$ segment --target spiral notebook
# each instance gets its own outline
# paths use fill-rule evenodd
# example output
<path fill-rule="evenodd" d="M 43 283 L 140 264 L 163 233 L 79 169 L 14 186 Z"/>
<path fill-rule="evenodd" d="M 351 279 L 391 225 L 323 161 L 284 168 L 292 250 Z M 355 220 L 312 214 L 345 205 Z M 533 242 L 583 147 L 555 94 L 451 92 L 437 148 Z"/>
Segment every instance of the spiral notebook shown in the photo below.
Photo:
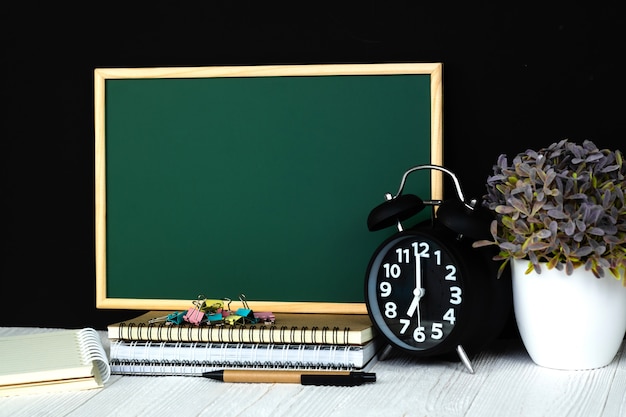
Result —
<path fill-rule="evenodd" d="M 68 390 L 90 389 L 103 387 L 110 375 L 110 366 L 98 333 L 92 328 L 70 330 L 57 330 L 21 335 L 0 337 L 0 396 Z"/>
<path fill-rule="evenodd" d="M 285 343 L 296 344 L 300 343 L 319 344 L 362 344 L 374 338 L 375 333 L 368 315 L 350 314 L 290 313 L 277 313 L 275 325 L 252 324 L 232 326 L 228 325 L 218 326 L 185 324 L 177 325 L 164 322 L 150 323 L 151 319 L 165 316 L 171 312 L 163 311 L 151 311 L 132 319 L 107 325 L 109 339 L 115 339 L 178 342 L 209 342 L 232 343 Z"/>
<path fill-rule="evenodd" d="M 227 368 L 303 369 L 355 370 L 364 368 L 375 356 L 379 346 L 376 338 L 362 345 L 304 344 L 252 344 L 248 343 L 160 342 L 118 340 L 111 343 L 111 370 L 112 374 L 141 375 L 198 375 L 208 371 Z"/>

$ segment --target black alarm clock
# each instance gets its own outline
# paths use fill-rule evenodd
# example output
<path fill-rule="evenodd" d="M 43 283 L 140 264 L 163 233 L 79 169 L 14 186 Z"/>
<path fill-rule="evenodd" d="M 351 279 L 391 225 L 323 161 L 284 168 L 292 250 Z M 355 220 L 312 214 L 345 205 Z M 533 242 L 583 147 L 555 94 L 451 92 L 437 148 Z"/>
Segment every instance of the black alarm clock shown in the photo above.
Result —
<path fill-rule="evenodd" d="M 493 260 L 494 252 L 490 247 L 472 248 L 474 240 L 490 238 L 489 229 L 493 216 L 475 200 L 466 201 L 457 177 L 446 168 L 436 165 L 421 165 L 409 169 L 403 176 L 397 195 L 385 194 L 386 201 L 372 210 L 367 221 L 369 230 L 374 231 L 393 226 L 399 230 L 383 242 L 375 251 L 368 265 L 365 280 L 365 300 L 368 312 L 374 326 L 387 345 L 381 356 L 382 360 L 394 348 L 418 357 L 430 357 L 451 360 L 461 360 L 470 373 L 474 373 L 470 358 L 500 335 L 510 315 L 512 303 L 511 280 L 504 275 L 497 279 L 498 263 Z M 424 200 L 413 194 L 402 194 L 408 174 L 419 170 L 438 170 L 447 174 L 454 184 L 457 198 L 450 201 Z M 406 229 L 401 224 L 428 206 L 432 209 L 431 219 Z"/>

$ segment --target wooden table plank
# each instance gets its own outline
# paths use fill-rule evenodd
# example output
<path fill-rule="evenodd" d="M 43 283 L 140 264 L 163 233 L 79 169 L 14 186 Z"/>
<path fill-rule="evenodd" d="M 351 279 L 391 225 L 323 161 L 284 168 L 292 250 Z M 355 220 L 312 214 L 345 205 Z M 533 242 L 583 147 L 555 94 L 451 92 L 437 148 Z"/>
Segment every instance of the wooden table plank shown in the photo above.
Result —
<path fill-rule="evenodd" d="M 540 417 L 626 417 L 626 356 L 624 344 L 613 362 L 604 368 L 586 371 L 561 371 L 544 368 L 534 365 L 518 339 L 499 342 L 473 359 L 475 374 L 471 374 L 459 362 L 422 361 L 393 352 L 387 360 L 378 362 L 370 369 L 378 374 L 378 382 L 355 387 L 322 387 L 291 384 L 228 384 L 197 377 L 154 377 L 113 375 L 104 389 L 39 395 L 0 397 L 0 416 L 16 416 L 59 415 L 96 417 L 114 415 L 125 416 L 148 415 L 152 417 L 163 415 L 214 417 L 218 415 L 261 417 L 265 416 L 364 417 L 370 416 L 461 417 Z M 0 328 L 0 335 L 38 331 L 42 329 Z"/>

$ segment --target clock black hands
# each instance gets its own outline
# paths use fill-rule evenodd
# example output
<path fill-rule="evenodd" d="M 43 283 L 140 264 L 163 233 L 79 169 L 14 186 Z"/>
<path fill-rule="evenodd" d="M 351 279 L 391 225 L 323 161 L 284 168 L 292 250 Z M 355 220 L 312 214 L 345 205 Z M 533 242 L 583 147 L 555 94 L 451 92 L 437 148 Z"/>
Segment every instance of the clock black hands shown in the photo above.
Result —
<path fill-rule="evenodd" d="M 417 311 L 417 319 L 418 327 L 421 326 L 419 303 L 421 299 L 425 294 L 425 290 L 422 286 L 421 279 L 421 257 L 418 252 L 415 256 L 416 263 L 415 268 L 415 287 L 413 291 L 413 295 L 414 297 L 407 311 L 407 315 L 412 318 Z"/>

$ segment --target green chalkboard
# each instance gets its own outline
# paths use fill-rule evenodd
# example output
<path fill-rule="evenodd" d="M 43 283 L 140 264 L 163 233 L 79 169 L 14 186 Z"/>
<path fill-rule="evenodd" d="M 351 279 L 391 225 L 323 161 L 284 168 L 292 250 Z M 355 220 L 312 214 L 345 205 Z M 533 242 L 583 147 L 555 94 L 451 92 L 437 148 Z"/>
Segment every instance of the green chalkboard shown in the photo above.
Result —
<path fill-rule="evenodd" d="M 104 308 L 171 309 L 188 308 L 197 296 L 236 299 L 242 292 L 255 309 L 312 312 L 320 311 L 365 313 L 363 291 L 365 269 L 372 252 L 392 231 L 369 232 L 365 223 L 370 210 L 383 201 L 385 192 L 395 193 L 404 172 L 415 164 L 441 163 L 441 64 L 360 64 L 184 68 L 95 69 L 97 307 Z M 426 174 L 407 186 L 412 193 L 440 199 L 440 181 Z"/>

